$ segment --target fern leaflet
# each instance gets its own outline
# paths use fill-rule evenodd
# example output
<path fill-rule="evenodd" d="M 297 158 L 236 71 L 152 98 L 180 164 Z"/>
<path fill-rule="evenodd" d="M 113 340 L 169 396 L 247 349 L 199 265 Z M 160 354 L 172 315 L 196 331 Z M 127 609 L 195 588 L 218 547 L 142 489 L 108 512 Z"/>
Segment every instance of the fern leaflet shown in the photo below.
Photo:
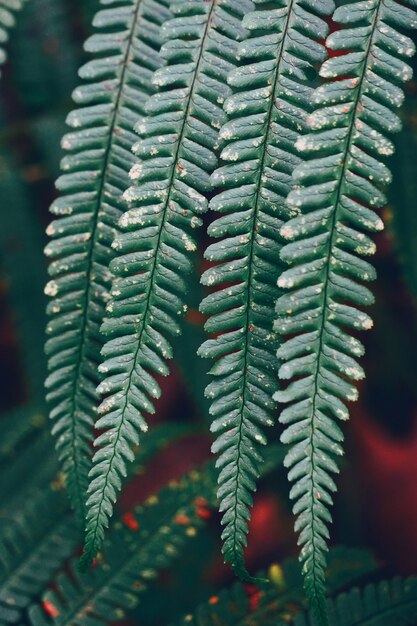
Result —
<path fill-rule="evenodd" d="M 276 389 L 276 362 L 277 338 L 272 329 L 275 302 L 278 295 L 277 282 L 282 266 L 279 261 L 280 240 L 279 229 L 291 214 L 286 205 L 286 198 L 291 188 L 291 173 L 300 160 L 293 147 L 306 120 L 311 89 L 307 84 L 307 74 L 314 64 L 327 58 L 324 47 L 315 40 L 326 37 L 328 27 L 319 15 L 331 12 L 332 3 L 294 0 L 279 0 L 271 10 L 269 1 L 257 0 L 258 10 L 246 15 L 242 24 L 252 33 L 238 48 L 240 64 L 228 77 L 234 92 L 224 103 L 230 118 L 221 129 L 220 136 L 225 143 L 220 157 L 227 163 L 217 169 L 212 178 L 213 182 L 221 191 L 211 202 L 211 208 L 223 215 L 210 224 L 209 234 L 222 240 L 212 244 L 206 250 L 206 258 L 217 263 L 203 274 L 204 285 L 217 285 L 217 290 L 202 301 L 201 310 L 211 315 L 206 325 L 207 330 L 217 333 L 216 338 L 205 342 L 199 351 L 202 356 L 217 359 L 210 373 L 216 378 L 207 387 L 206 394 L 212 401 L 211 410 L 214 420 L 211 428 L 217 437 L 212 450 L 218 454 L 220 509 L 223 513 L 223 555 L 242 579 L 251 579 L 244 566 L 243 552 L 246 545 L 247 522 L 262 458 L 256 447 L 267 441 L 261 427 L 273 424 L 273 393 Z"/>
<path fill-rule="evenodd" d="M 325 557 L 332 493 L 337 488 L 330 474 L 338 471 L 335 457 L 342 454 L 343 433 L 336 421 L 349 419 L 345 402 L 357 399 L 357 390 L 351 382 L 365 377 L 357 359 L 364 351 L 362 344 L 344 329 L 370 329 L 372 320 L 356 307 L 373 303 L 372 293 L 361 283 L 374 279 L 374 268 L 360 257 L 374 253 L 375 245 L 364 231 L 378 231 L 384 226 L 373 209 L 383 206 L 386 198 L 380 188 L 390 182 L 390 173 L 380 159 L 394 150 L 385 134 L 400 129 L 400 121 L 394 110 L 402 104 L 403 93 L 398 84 L 410 78 L 411 70 L 402 58 L 413 55 L 414 45 L 396 29 L 417 24 L 415 13 L 405 4 L 387 0 L 346 3 L 336 9 L 333 19 L 345 26 L 328 37 L 327 46 L 341 54 L 326 61 L 321 68 L 321 76 L 330 80 L 314 92 L 316 108 L 308 120 L 311 131 L 297 141 L 297 147 L 308 159 L 294 170 L 295 181 L 299 187 L 291 192 L 288 199 L 289 207 L 301 212 L 281 228 L 281 236 L 288 242 L 281 251 L 281 259 L 292 266 L 279 277 L 279 286 L 290 291 L 278 299 L 276 329 L 288 338 L 278 351 L 278 357 L 284 361 L 279 373 L 281 380 L 292 379 L 286 388 L 276 394 L 276 399 L 290 405 L 281 412 L 280 422 L 286 426 L 281 440 L 291 446 L 286 459 L 290 479 L 294 484 L 291 491 L 305 577 L 306 588 L 321 623 L 327 624 L 324 597 Z"/>
<path fill-rule="evenodd" d="M 74 130 L 64 137 L 63 146 L 68 153 L 62 161 L 63 173 L 56 184 L 62 194 L 52 205 L 51 212 L 59 218 L 50 224 L 47 232 L 53 238 L 46 248 L 46 254 L 52 261 L 49 267 L 50 279 L 45 292 L 53 298 L 47 307 L 50 318 L 47 328 L 49 338 L 46 345 L 50 374 L 46 382 L 56 443 L 63 469 L 66 473 L 69 494 L 74 508 L 83 518 L 90 465 L 89 443 L 92 432 L 94 409 L 98 400 L 96 389 L 99 379 L 97 371 L 102 343 L 99 331 L 110 289 L 111 277 L 108 267 L 112 254 L 111 246 L 117 221 L 122 211 L 122 194 L 128 184 L 128 172 L 133 162 L 130 147 L 134 140 L 133 125 L 143 112 L 145 102 L 152 89 L 150 79 L 153 71 L 158 67 L 159 27 L 169 14 L 164 0 L 102 0 L 103 9 L 98 12 L 94 21 L 97 32 L 86 41 L 85 49 L 95 56 L 79 72 L 86 82 L 74 91 L 74 99 L 80 107 L 69 115 L 67 122 Z"/>
<path fill-rule="evenodd" d="M 100 371 L 107 375 L 98 389 L 105 397 L 99 409 L 100 416 L 95 426 L 105 431 L 94 443 L 98 447 L 90 477 L 85 562 L 89 561 L 99 548 L 128 462 L 133 459 L 132 446 L 138 444 L 140 432 L 148 429 L 143 413 L 154 413 L 153 400 L 161 394 L 154 375 L 168 375 L 167 361 L 173 354 L 167 336 L 180 332 L 177 319 L 184 311 L 184 282 L 182 277 L 191 267 L 190 254 L 196 247 L 190 232 L 202 222 L 199 215 L 207 209 L 207 201 L 203 194 L 210 189 L 210 174 L 217 163 L 214 151 L 218 137 L 218 129 L 225 119 L 220 105 L 226 90 L 226 77 L 235 57 L 235 41 L 243 35 L 240 20 L 247 3 L 240 0 L 219 0 L 191 3 L 181 0 L 171 4 L 175 17 L 164 24 L 163 31 L 167 40 L 160 52 L 168 64 L 156 72 L 152 81 L 162 89 L 147 102 L 147 116 L 136 127 L 142 138 L 133 149 L 141 160 L 132 167 L 131 175 L 134 185 L 124 195 L 133 206 L 120 218 L 121 233 L 115 238 L 114 247 L 118 255 L 110 266 L 116 276 L 103 330 L 109 340 L 102 351 L 105 359 Z"/>

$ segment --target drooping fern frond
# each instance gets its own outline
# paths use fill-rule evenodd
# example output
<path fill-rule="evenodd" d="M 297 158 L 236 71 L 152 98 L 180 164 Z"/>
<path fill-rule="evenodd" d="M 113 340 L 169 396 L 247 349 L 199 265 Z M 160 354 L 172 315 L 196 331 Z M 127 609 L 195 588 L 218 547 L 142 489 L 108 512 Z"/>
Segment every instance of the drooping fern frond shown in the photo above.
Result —
<path fill-rule="evenodd" d="M 280 378 L 291 382 L 275 395 L 278 401 L 290 404 L 281 413 L 280 421 L 286 427 L 281 440 L 291 446 L 286 459 L 290 479 L 294 484 L 291 490 L 307 590 L 321 622 L 326 624 L 324 594 L 325 554 L 333 492 L 336 486 L 331 475 L 338 470 L 335 458 L 342 454 L 343 435 L 337 421 L 349 419 L 346 402 L 357 399 L 357 391 L 352 381 L 363 379 L 364 373 L 357 361 L 364 351 L 363 345 L 347 331 L 372 328 L 372 320 L 358 308 L 373 303 L 372 293 L 362 284 L 375 278 L 374 268 L 361 257 L 375 253 L 375 245 L 365 231 L 379 231 L 384 225 L 373 210 L 384 205 L 385 197 L 381 188 L 390 182 L 390 173 L 380 158 L 393 152 L 393 147 L 386 134 L 400 129 L 400 121 L 394 110 L 402 104 L 403 93 L 398 84 L 410 78 L 411 71 L 402 58 L 413 55 L 414 45 L 397 28 L 417 26 L 416 14 L 406 4 L 387 0 L 345 3 L 336 9 L 333 19 L 344 27 L 328 36 L 327 47 L 340 53 L 324 63 L 320 72 L 322 77 L 330 80 L 315 91 L 314 98 L 317 108 L 309 119 L 310 133 L 298 140 L 297 147 L 308 160 L 296 168 L 295 181 L 299 187 L 291 192 L 288 199 L 289 206 L 301 213 L 281 227 L 281 236 L 288 242 L 281 251 L 281 259 L 292 266 L 281 275 L 278 285 L 289 292 L 278 299 L 276 329 L 287 338 L 277 353 L 285 362 L 280 369 Z"/>
<path fill-rule="evenodd" d="M 16 21 L 16 13 L 22 9 L 24 5 L 29 0 L 0 0 L 0 66 L 6 62 L 7 54 L 4 45 L 9 41 L 10 31 L 14 26 Z"/>
<path fill-rule="evenodd" d="M 223 555 L 241 578 L 250 579 L 244 565 L 243 552 L 246 545 L 247 522 L 262 458 L 257 448 L 267 442 L 262 427 L 273 424 L 273 393 L 276 389 L 277 361 L 275 355 L 278 345 L 277 335 L 272 329 L 275 302 L 278 295 L 277 281 L 282 268 L 279 258 L 280 243 L 279 228 L 293 214 L 286 204 L 286 198 L 292 186 L 291 173 L 300 160 L 295 150 L 295 143 L 306 122 L 311 90 L 307 80 L 315 64 L 326 59 L 325 49 L 317 40 L 327 35 L 328 27 L 320 15 L 331 13 L 332 1 L 279 0 L 271 10 L 271 2 L 256 0 L 257 10 L 246 15 L 242 24 L 252 33 L 238 48 L 240 64 L 228 77 L 234 92 L 225 102 L 225 111 L 231 116 L 219 133 L 225 143 L 221 155 L 224 162 L 213 174 L 213 184 L 222 191 L 211 201 L 211 208 L 222 215 L 211 224 L 208 234 L 221 240 L 210 245 L 206 252 L 206 259 L 217 263 L 203 274 L 203 284 L 218 287 L 202 303 L 200 310 L 211 315 L 206 325 L 207 330 L 218 335 L 202 344 L 200 355 L 217 360 L 210 373 L 215 377 L 205 392 L 212 401 L 211 410 L 214 419 L 211 429 L 217 437 L 212 450 L 218 454 L 220 509 L 223 513 Z"/>
<path fill-rule="evenodd" d="M 74 508 L 83 518 L 90 465 L 89 445 L 97 400 L 96 388 L 99 378 L 97 371 L 102 343 L 99 331 L 110 289 L 111 277 L 108 267 L 112 254 L 111 245 L 117 223 L 122 211 L 122 195 L 128 184 L 128 173 L 133 161 L 130 149 L 134 139 L 133 124 L 143 114 L 145 101 L 152 90 L 150 78 L 159 64 L 160 25 L 169 15 L 165 0 L 102 0 L 103 8 L 97 14 L 94 22 L 97 30 L 87 41 L 84 48 L 95 56 L 79 72 L 85 83 L 74 91 L 74 98 L 79 107 L 68 116 L 68 125 L 74 129 L 63 138 L 63 146 L 68 153 L 62 161 L 63 174 L 56 183 L 62 195 L 52 204 L 51 211 L 58 219 L 52 222 L 47 231 L 52 239 L 45 251 L 52 262 L 49 267 L 50 279 L 45 292 L 53 298 L 48 307 L 49 316 L 47 350 L 50 374 L 46 383 L 59 456 L 67 478 L 68 491 Z"/>
<path fill-rule="evenodd" d="M 417 615 L 417 578 L 411 578 L 404 580 L 395 578 L 390 581 L 383 581 L 377 584 L 371 584 L 362 589 L 355 588 L 348 592 L 340 594 L 335 600 L 328 601 L 330 626 L 412 626 L 416 623 Z M 308 618 L 307 615 L 295 614 L 294 619 L 294 626 L 315 626 L 316 622 L 313 617 Z"/>
<path fill-rule="evenodd" d="M 166 40 L 161 52 L 168 65 L 155 73 L 153 81 L 161 90 L 149 100 L 146 109 L 148 115 L 136 126 L 141 138 L 133 150 L 141 160 L 132 168 L 131 177 L 134 184 L 125 195 L 132 207 L 120 218 L 121 233 L 115 238 L 114 247 L 118 255 L 110 266 L 116 277 L 112 290 L 113 298 L 107 308 L 108 317 L 102 327 L 109 340 L 103 350 L 105 361 L 100 370 L 107 376 L 98 389 L 104 396 L 96 427 L 105 431 L 94 443 L 98 447 L 90 477 L 85 562 L 89 561 L 99 548 L 128 462 L 133 458 L 131 447 L 139 442 L 139 433 L 148 429 L 143 413 L 154 413 L 153 400 L 161 394 L 154 375 L 168 375 L 166 360 L 173 355 L 169 337 L 179 331 L 177 319 L 185 310 L 183 276 L 191 267 L 190 255 L 196 248 L 191 231 L 201 223 L 200 215 L 207 209 L 207 200 L 203 194 L 210 190 L 210 175 L 217 163 L 215 152 L 219 130 L 225 115 L 220 105 L 228 92 L 226 77 L 234 62 L 236 43 L 244 34 L 240 22 L 248 3 L 244 0 L 214 0 L 207 2 L 191 2 L 179 0 L 171 5 L 175 18 L 165 23 L 163 30 Z"/>
<path fill-rule="evenodd" d="M 138 601 L 138 595 L 143 592 L 161 569 L 167 568 L 183 549 L 192 542 L 205 522 L 198 516 L 197 498 L 212 499 L 213 481 L 209 474 L 193 472 L 189 477 L 162 490 L 158 496 L 151 497 L 145 505 L 122 517 L 122 523 L 115 524 L 105 541 L 104 548 L 105 556 L 100 556 L 91 572 L 81 576 L 74 563 L 69 574 L 63 571 L 55 581 L 55 591 L 50 590 L 45 593 L 42 604 L 50 618 L 39 605 L 32 606 L 29 612 L 31 626 L 46 626 L 52 623 L 56 626 L 96 626 L 115 622 L 123 618 L 124 612 L 135 607 Z"/>

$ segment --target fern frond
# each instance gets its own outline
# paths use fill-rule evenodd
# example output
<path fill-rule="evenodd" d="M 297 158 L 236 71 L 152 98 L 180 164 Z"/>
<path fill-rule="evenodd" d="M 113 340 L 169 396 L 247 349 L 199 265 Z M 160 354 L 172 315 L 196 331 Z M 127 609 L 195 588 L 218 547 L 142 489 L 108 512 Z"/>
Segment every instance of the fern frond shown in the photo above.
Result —
<path fill-rule="evenodd" d="M 96 386 L 99 381 L 97 371 L 102 343 L 99 331 L 109 294 L 111 277 L 108 267 L 112 254 L 111 244 L 117 223 L 122 211 L 122 195 L 128 184 L 128 173 L 133 161 L 130 148 L 134 140 L 133 126 L 144 110 L 144 104 L 152 89 L 150 79 L 153 71 L 160 65 L 158 56 L 160 24 L 169 16 L 165 0 L 105 0 L 95 19 L 96 33 L 87 40 L 85 49 L 95 56 L 79 72 L 85 83 L 74 91 L 74 99 L 79 107 L 68 116 L 68 125 L 74 129 L 63 138 L 63 146 L 68 153 L 62 161 L 63 173 L 56 184 L 62 194 L 52 205 L 51 212 L 59 218 L 51 223 L 47 231 L 52 239 L 45 251 L 51 262 L 49 269 L 51 279 L 46 288 L 46 293 L 53 298 L 48 307 L 50 318 L 47 328 L 49 338 L 46 345 L 50 374 L 46 382 L 56 443 L 63 469 L 67 475 L 67 485 L 73 507 L 83 518 L 90 465 L 89 442 L 92 436 L 94 410 L 97 401 Z"/>
<path fill-rule="evenodd" d="M 328 602 L 329 613 L 330 626 L 412 626 L 416 623 L 417 613 L 417 578 L 411 578 L 404 580 L 395 578 L 390 581 L 383 581 L 377 584 L 371 584 L 362 589 L 355 588 L 348 592 L 341 594 L 334 600 Z M 313 618 L 308 619 L 306 615 L 294 615 L 294 626 L 315 626 L 316 622 Z"/>
<path fill-rule="evenodd" d="M 15 26 L 16 20 L 16 13 L 19 12 L 28 1 L 29 0 L 0 0 L 0 66 L 6 62 L 7 58 L 7 54 L 4 46 L 8 42 L 10 30 Z"/>
<path fill-rule="evenodd" d="M 291 192 L 288 199 L 289 207 L 300 212 L 280 229 L 281 236 L 288 242 L 281 251 L 281 259 L 292 266 L 279 277 L 278 285 L 289 292 L 278 299 L 276 328 L 286 339 L 277 354 L 284 362 L 279 373 L 281 379 L 291 381 L 286 388 L 276 394 L 277 401 L 290 404 L 281 413 L 280 421 L 286 427 L 281 440 L 291 446 L 286 459 L 290 479 L 294 484 L 291 491 L 305 577 L 306 589 L 321 620 L 325 624 L 324 581 L 326 544 L 331 516 L 329 511 L 336 486 L 331 475 L 339 470 L 334 458 L 342 454 L 343 435 L 337 421 L 349 419 L 346 402 L 358 398 L 353 382 L 364 378 L 364 373 L 357 360 L 364 352 L 363 344 L 346 331 L 372 328 L 371 318 L 357 308 L 373 303 L 372 293 L 361 283 L 374 280 L 375 270 L 363 257 L 374 253 L 375 245 L 366 232 L 380 231 L 384 225 L 373 210 L 386 204 L 382 189 L 392 177 L 380 158 L 392 153 L 393 147 L 386 134 L 400 129 L 400 121 L 394 110 L 401 105 L 404 95 L 398 84 L 409 79 L 412 72 L 403 59 L 413 55 L 415 45 L 396 29 L 417 24 L 415 12 L 405 4 L 386 0 L 346 3 L 336 9 L 333 19 L 345 27 L 328 36 L 327 47 L 340 53 L 322 64 L 320 75 L 328 81 L 314 92 L 316 109 L 309 118 L 310 133 L 298 140 L 297 147 L 308 160 L 296 168 L 294 175 L 298 188 Z"/>
<path fill-rule="evenodd" d="M 120 219 L 121 232 L 115 239 L 114 246 L 118 255 L 110 266 L 116 277 L 112 290 L 113 298 L 107 309 L 108 315 L 102 330 L 109 339 L 103 350 L 105 361 L 100 370 L 107 375 L 98 389 L 105 397 L 100 407 L 96 427 L 105 431 L 94 443 L 98 447 L 90 477 L 85 562 L 90 560 L 100 547 L 128 462 L 134 458 L 130 448 L 139 442 L 139 433 L 148 429 L 143 413 L 154 413 L 153 400 L 161 394 L 154 375 L 168 375 L 167 361 L 173 354 L 168 337 L 179 332 L 177 320 L 184 310 L 184 275 L 191 267 L 190 255 L 196 246 L 191 233 L 201 222 L 200 215 L 207 209 L 207 200 L 203 194 L 210 190 L 210 174 L 216 165 L 215 149 L 224 114 L 220 104 L 227 92 L 226 77 L 234 62 L 236 42 L 244 34 L 239 21 L 247 5 L 246 0 L 195 2 L 180 0 L 170 6 L 177 16 L 163 25 L 167 41 L 160 52 L 168 64 L 154 74 L 153 82 L 162 89 L 148 101 L 146 108 L 148 116 L 136 126 L 141 138 L 134 149 L 140 160 L 131 170 L 133 185 L 124 196 L 133 206 Z"/>
<path fill-rule="evenodd" d="M 52 623 L 58 626 L 93 626 L 117 622 L 122 618 L 125 611 L 134 608 L 138 601 L 137 596 L 145 590 L 156 576 L 158 570 L 168 567 L 184 547 L 190 543 L 205 522 L 199 517 L 195 501 L 198 497 L 211 498 L 213 482 L 208 474 L 195 472 L 191 476 L 162 490 L 158 496 L 151 497 L 145 506 L 137 508 L 128 518 L 128 526 L 117 523 L 107 537 L 104 545 L 105 558 L 101 556 L 93 570 L 82 577 L 73 564 L 70 575 L 64 572 L 57 577 L 55 584 L 56 591 L 49 590 L 44 596 L 43 603 L 54 617 L 51 621 L 39 605 L 32 606 L 29 612 L 31 626 L 46 626 Z"/>
<path fill-rule="evenodd" d="M 279 229 L 292 214 L 286 206 L 286 198 L 292 186 L 291 174 L 300 160 L 294 146 L 306 122 L 311 89 L 307 77 L 314 64 L 326 58 L 325 48 L 316 40 L 327 35 L 328 27 L 320 15 L 331 12 L 331 1 L 279 0 L 271 10 L 269 1 L 257 0 L 258 10 L 246 15 L 242 24 L 252 33 L 238 49 L 240 64 L 228 77 L 234 92 L 225 102 L 225 111 L 231 116 L 219 133 L 225 144 L 220 157 L 226 162 L 212 176 L 213 184 L 222 191 L 211 201 L 211 208 L 222 215 L 211 224 L 208 234 L 222 241 L 209 245 L 205 257 L 217 264 L 204 272 L 203 284 L 218 288 L 202 302 L 201 311 L 211 315 L 205 329 L 218 335 L 202 344 L 200 355 L 217 360 L 210 373 L 216 378 L 207 387 L 206 394 L 212 400 L 211 413 L 214 419 L 211 429 L 217 437 L 212 450 L 218 454 L 220 509 L 223 513 L 223 555 L 241 578 L 251 579 L 244 566 L 243 552 L 246 545 L 247 522 L 262 458 L 257 448 L 267 442 L 262 427 L 273 424 L 273 393 L 276 389 L 278 338 L 272 327 L 275 303 L 278 295 L 277 281 L 282 268 L 279 258 L 281 244 Z"/>

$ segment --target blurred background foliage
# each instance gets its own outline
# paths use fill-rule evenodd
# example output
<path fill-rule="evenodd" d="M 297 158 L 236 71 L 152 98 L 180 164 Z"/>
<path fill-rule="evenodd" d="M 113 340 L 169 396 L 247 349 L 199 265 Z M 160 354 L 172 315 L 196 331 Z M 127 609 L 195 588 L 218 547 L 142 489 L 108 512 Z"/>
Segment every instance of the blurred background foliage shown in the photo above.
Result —
<path fill-rule="evenodd" d="M 107 561 L 81 583 L 74 564 L 80 541 L 70 516 L 49 437 L 43 395 L 45 360 L 43 355 L 46 266 L 42 252 L 49 205 L 55 196 L 54 181 L 59 172 L 60 141 L 71 104 L 70 93 L 77 84 L 77 69 L 85 59 L 82 48 L 98 0 L 32 0 L 23 8 L 9 42 L 9 60 L 4 68 L 0 89 L 0 372 L 1 387 L 0 490 L 0 624 L 77 624 L 88 626 L 105 621 L 146 626 L 177 622 L 200 602 L 211 598 L 198 615 L 201 623 L 248 623 L 242 617 L 249 611 L 253 621 L 260 603 L 262 611 L 256 623 L 275 623 L 281 606 L 270 602 L 269 595 L 238 584 L 226 595 L 215 595 L 220 587 L 234 582 L 232 574 L 222 565 L 219 546 L 219 520 L 210 506 L 214 488 L 210 471 L 199 482 L 192 473 L 185 483 L 165 489 L 155 510 L 152 495 L 166 484 L 206 462 L 210 455 L 207 431 L 207 406 L 203 394 L 206 364 L 194 355 L 201 341 L 203 320 L 197 309 L 201 296 L 197 269 L 190 282 L 190 305 L 177 348 L 173 375 L 163 382 L 165 391 L 149 437 L 138 457 L 120 504 L 119 516 L 109 535 Z M 417 81 L 408 85 L 408 103 L 403 110 L 404 130 L 396 139 L 397 153 L 391 162 L 394 180 L 385 214 L 386 232 L 378 236 L 376 300 L 372 313 L 376 329 L 366 338 L 367 352 L 364 365 L 368 374 L 347 430 L 347 459 L 342 472 L 336 506 L 333 539 L 336 544 L 371 547 L 384 573 L 415 574 L 417 558 L 417 393 L 415 355 L 417 340 Z M 266 568 L 296 553 L 285 477 L 279 463 L 282 453 L 278 446 L 255 500 L 247 560 L 251 570 Z M 367 553 L 349 553 L 349 559 L 343 552 L 333 558 L 340 561 L 330 587 L 341 589 L 376 566 Z M 288 586 L 297 575 L 273 565 L 271 572 L 277 588 Z M 236 608 L 233 619 L 226 619 L 226 605 Z M 351 566 L 350 574 L 344 578 L 341 563 Z M 121 607 L 132 609 L 128 622 Z M 87 616 L 94 605 L 98 620 Z M 138 608 L 134 609 L 139 591 L 142 597 Z M 175 556 L 175 569 L 168 569 Z"/>

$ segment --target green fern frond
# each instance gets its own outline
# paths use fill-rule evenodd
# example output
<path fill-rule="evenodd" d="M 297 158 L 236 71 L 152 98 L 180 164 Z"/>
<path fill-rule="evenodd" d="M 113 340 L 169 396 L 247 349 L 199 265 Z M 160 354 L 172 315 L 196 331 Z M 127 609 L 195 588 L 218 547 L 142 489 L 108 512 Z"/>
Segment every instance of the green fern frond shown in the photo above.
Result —
<path fill-rule="evenodd" d="M 325 48 L 316 40 L 327 36 L 328 28 L 321 15 L 331 12 L 332 1 L 279 0 L 271 10 L 271 2 L 256 0 L 258 10 L 246 15 L 242 24 L 252 33 L 239 47 L 240 66 L 230 73 L 228 81 L 234 92 L 225 102 L 225 110 L 230 117 L 219 133 L 225 144 L 220 157 L 226 162 L 212 176 L 213 184 L 222 191 L 211 201 L 211 209 L 223 215 L 210 224 L 209 235 L 222 240 L 208 246 L 205 257 L 217 264 L 205 272 L 202 281 L 207 286 L 216 285 L 217 290 L 204 299 L 201 311 L 211 315 L 205 328 L 218 336 L 205 342 L 199 351 L 202 356 L 217 359 L 210 373 L 216 378 L 207 386 L 206 395 L 212 400 L 211 413 L 214 418 L 211 429 L 217 437 L 212 450 L 218 454 L 220 509 L 223 513 L 223 555 L 242 579 L 251 579 L 244 566 L 243 552 L 246 545 L 247 522 L 262 458 L 257 448 L 267 442 L 262 427 L 272 425 L 275 404 L 271 398 L 276 388 L 278 338 L 272 327 L 275 303 L 278 296 L 277 280 L 282 268 L 279 258 L 281 243 L 279 231 L 284 221 L 295 213 L 288 210 L 286 199 L 292 186 L 291 173 L 300 160 L 295 150 L 295 143 L 306 122 L 311 88 L 308 84 L 308 73 L 314 72 L 313 65 L 326 59 Z"/>
<path fill-rule="evenodd" d="M 16 21 L 16 13 L 19 12 L 28 1 L 29 0 L 0 0 L 0 66 L 6 62 L 7 58 L 7 54 L 4 45 L 9 41 L 10 31 L 15 25 Z"/>
<path fill-rule="evenodd" d="M 128 518 L 128 527 L 118 522 L 107 537 L 104 545 L 105 557 L 100 556 L 96 565 L 90 573 L 81 576 L 75 567 L 71 567 L 71 574 L 61 573 L 55 581 L 56 592 L 51 590 L 44 595 L 43 602 L 53 619 L 49 619 L 39 605 L 32 606 L 29 612 L 31 626 L 46 626 L 52 623 L 56 626 L 98 626 L 104 623 L 113 623 L 123 618 L 124 611 L 134 608 L 138 601 L 137 595 L 144 591 L 156 576 L 158 570 L 168 567 L 184 547 L 190 543 L 205 522 L 199 517 L 195 501 L 198 497 L 211 498 L 213 491 L 213 481 L 208 474 L 194 472 L 191 476 L 162 490 L 158 496 L 151 497 L 145 506 L 137 508 Z"/>
<path fill-rule="evenodd" d="M 370 329 L 372 320 L 357 308 L 373 303 L 372 293 L 361 283 L 374 280 L 375 270 L 361 257 L 375 253 L 375 245 L 365 231 L 380 231 L 384 225 L 373 209 L 382 207 L 386 201 L 382 189 L 392 177 L 380 158 L 392 153 L 393 147 L 386 134 L 400 129 L 400 121 L 394 110 L 402 104 L 403 93 L 398 84 L 411 78 L 411 70 L 403 59 L 414 54 L 414 44 L 396 28 L 417 26 L 416 13 L 405 4 L 386 0 L 345 3 L 336 9 L 333 19 L 345 27 L 328 36 L 327 47 L 342 54 L 327 60 L 321 67 L 320 76 L 330 80 L 315 90 L 314 99 L 317 107 L 308 120 L 311 132 L 298 140 L 297 147 L 307 160 L 297 168 L 294 175 L 298 188 L 291 192 L 288 199 L 289 207 L 301 213 L 281 227 L 281 236 L 288 242 L 281 251 L 281 258 L 291 266 L 279 277 L 278 286 L 289 291 L 278 300 L 276 329 L 287 338 L 277 353 L 284 362 L 279 373 L 281 379 L 291 381 L 286 388 L 275 395 L 278 401 L 290 404 L 281 413 L 280 421 L 286 428 L 281 440 L 291 446 L 285 463 L 289 470 L 289 478 L 294 484 L 291 491 L 305 577 L 306 589 L 320 619 L 325 624 L 324 580 L 326 543 L 331 515 L 329 511 L 336 486 L 331 475 L 339 470 L 334 458 L 341 455 L 343 435 L 337 421 L 349 419 L 345 402 L 357 399 L 357 390 L 352 382 L 363 378 L 365 373 L 357 361 L 365 349 L 346 329 Z"/>
<path fill-rule="evenodd" d="M 124 196 L 132 206 L 120 219 L 121 233 L 115 238 L 114 247 L 118 255 L 110 266 L 116 277 L 112 290 L 113 299 L 107 307 L 108 317 L 101 328 L 109 340 L 103 350 L 105 361 L 100 370 L 107 376 L 98 389 L 105 397 L 100 407 L 96 427 L 105 431 L 94 443 L 98 447 L 90 477 L 85 562 L 90 561 L 99 548 L 129 461 L 133 458 L 131 447 L 139 442 L 139 433 L 148 429 L 143 413 L 154 413 L 153 400 L 161 395 L 154 375 L 168 375 L 166 360 L 173 356 L 168 336 L 179 333 L 178 318 L 184 311 L 184 276 L 191 268 L 190 256 L 196 246 L 191 233 L 201 222 L 200 215 L 208 208 L 204 194 L 210 190 L 210 175 L 217 163 L 215 152 L 219 129 L 225 117 L 221 104 L 227 92 L 226 77 L 234 62 L 236 42 L 243 34 L 240 21 L 247 4 L 246 0 L 195 2 L 180 0 L 170 5 L 176 17 L 164 24 L 163 31 L 167 41 L 160 52 L 168 65 L 155 73 L 153 83 L 162 89 L 147 102 L 147 115 L 136 127 L 142 138 L 133 149 L 140 160 L 131 170 L 133 185 Z"/>
<path fill-rule="evenodd" d="M 99 331 L 109 294 L 111 277 L 108 267 L 112 254 L 111 245 L 118 220 L 122 212 L 122 195 L 128 184 L 128 173 L 133 161 L 130 149 L 134 139 L 133 124 L 143 114 L 145 101 L 152 90 L 150 79 L 154 70 L 160 65 L 158 56 L 160 24 L 169 16 L 165 0 L 102 0 L 103 7 L 95 17 L 96 33 L 87 40 L 85 49 L 95 56 L 79 72 L 85 83 L 74 91 L 74 99 L 79 107 L 68 116 L 68 125 L 74 129 L 63 138 L 63 146 L 68 153 L 62 161 L 63 173 L 56 184 L 62 195 L 52 205 L 51 212 L 59 218 L 50 224 L 47 233 L 53 238 L 46 248 L 46 254 L 52 261 L 49 267 L 50 279 L 45 292 L 53 298 L 48 307 L 50 318 L 47 328 L 49 338 L 46 345 L 50 374 L 46 383 L 58 450 L 63 469 L 66 473 L 68 489 L 73 507 L 83 518 L 90 465 L 89 442 L 91 438 L 95 407 L 98 400 L 96 386 L 100 379 L 97 373 L 102 343 Z"/>
<path fill-rule="evenodd" d="M 404 580 L 395 578 L 390 581 L 383 581 L 377 584 L 367 585 L 363 590 L 355 588 L 348 592 L 340 594 L 335 600 L 329 601 L 328 606 L 330 626 L 414 626 L 417 618 L 417 578 L 411 578 Z M 316 626 L 317 622 L 310 616 L 294 615 L 294 626 Z"/>

